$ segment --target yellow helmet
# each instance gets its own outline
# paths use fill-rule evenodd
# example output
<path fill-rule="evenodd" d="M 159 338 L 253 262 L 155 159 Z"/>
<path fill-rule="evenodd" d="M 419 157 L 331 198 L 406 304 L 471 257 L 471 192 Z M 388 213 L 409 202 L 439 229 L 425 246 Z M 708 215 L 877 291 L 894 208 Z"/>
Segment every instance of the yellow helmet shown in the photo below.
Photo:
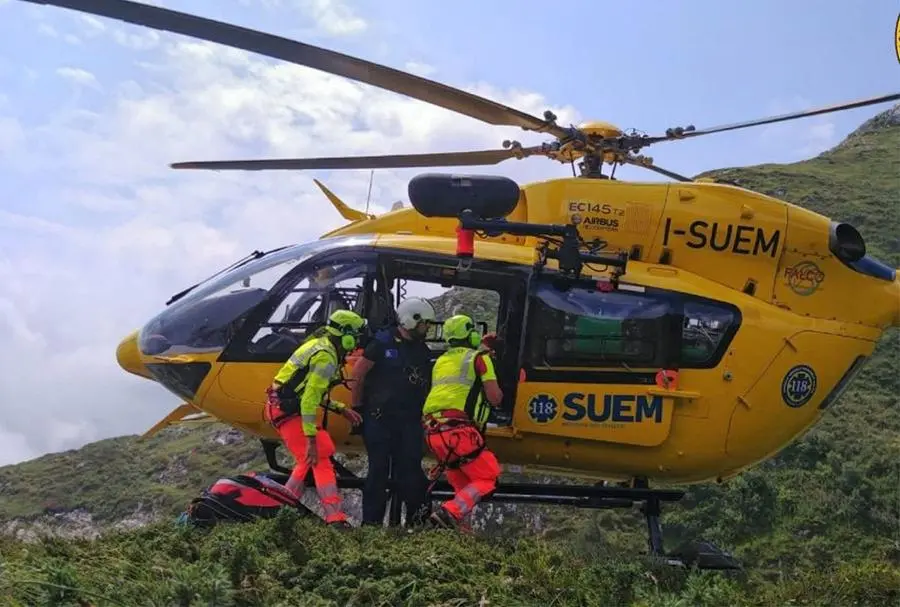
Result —
<path fill-rule="evenodd" d="M 470 347 L 477 348 L 481 340 L 480 334 L 476 329 L 474 321 L 467 315 L 458 314 L 451 317 L 446 320 L 443 325 L 442 335 L 445 340 L 449 342 L 454 341 L 466 342 Z"/>
<path fill-rule="evenodd" d="M 359 338 L 364 331 L 367 323 L 365 319 L 358 314 L 350 310 L 341 309 L 334 312 L 330 315 L 326 329 L 330 334 L 341 337 L 341 345 L 344 350 L 351 351 L 355 349 Z"/>

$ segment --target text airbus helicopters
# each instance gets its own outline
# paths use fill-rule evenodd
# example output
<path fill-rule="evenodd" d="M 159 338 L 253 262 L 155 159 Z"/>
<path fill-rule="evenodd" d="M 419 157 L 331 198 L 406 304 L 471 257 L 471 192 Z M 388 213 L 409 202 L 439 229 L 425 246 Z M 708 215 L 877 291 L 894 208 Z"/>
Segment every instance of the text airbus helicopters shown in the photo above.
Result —
<path fill-rule="evenodd" d="M 423 78 L 294 41 L 161 8 L 120 0 L 27 1 L 70 8 L 215 42 L 329 72 L 400 93 L 497 125 L 511 125 L 552 135 L 555 141 L 530 148 L 506 141 L 503 150 L 399 156 L 178 163 L 175 168 L 259 170 L 266 169 L 384 168 L 483 165 L 535 155 L 572 163 L 580 159 L 581 175 L 521 186 L 504 177 L 426 173 L 409 181 L 411 205 L 376 217 L 351 210 L 323 187 L 327 196 L 350 223 L 312 242 L 256 253 L 172 298 L 166 309 L 121 343 L 116 354 L 123 369 L 158 382 L 186 401 L 149 432 L 201 412 L 262 438 L 270 465 L 277 470 L 275 434 L 263 419 L 263 393 L 280 365 L 318 321 L 308 311 L 323 312 L 336 303 L 356 309 L 376 328 L 389 321 L 407 280 L 479 289 L 497 298 L 495 330 L 506 344 L 496 366 L 506 402 L 488 432 L 488 443 L 505 465 L 594 479 L 626 481 L 618 486 L 501 484 L 490 499 L 567 504 L 591 508 L 629 507 L 639 501 L 647 518 L 651 554 L 663 555 L 659 502 L 678 500 L 684 492 L 649 489 L 649 481 L 680 484 L 726 479 L 772 455 L 811 427 L 846 388 L 887 327 L 900 325 L 900 285 L 895 270 L 867 255 L 864 240 L 855 228 L 782 201 L 728 184 L 693 180 L 659 168 L 636 152 L 651 144 L 754 126 L 900 99 L 898 94 L 709 129 L 675 128 L 658 137 L 625 134 L 606 122 L 561 128 L 549 112 L 541 119 Z M 601 173 L 602 163 L 640 165 L 679 182 L 643 183 L 618 181 Z M 362 445 L 342 417 L 319 413 L 342 452 L 362 451 Z M 363 480 L 344 474 L 339 484 L 359 488 Z M 337 386 L 332 396 L 347 402 L 347 386 Z"/>

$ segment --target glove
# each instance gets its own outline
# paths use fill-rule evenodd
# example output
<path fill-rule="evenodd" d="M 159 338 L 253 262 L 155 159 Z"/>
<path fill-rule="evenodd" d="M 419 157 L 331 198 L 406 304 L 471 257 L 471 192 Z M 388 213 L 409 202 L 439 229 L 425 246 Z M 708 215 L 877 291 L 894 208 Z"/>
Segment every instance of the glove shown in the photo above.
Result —
<path fill-rule="evenodd" d="M 351 426 L 350 435 L 358 435 L 362 433 L 363 416 L 363 406 L 350 407 L 350 409 L 356 413 L 359 417 L 360 422 L 355 424 L 351 422 Z"/>
<path fill-rule="evenodd" d="M 322 405 L 324 408 L 337 413 L 343 413 L 343 411 L 349 408 L 347 405 L 340 401 L 335 400 L 327 397 Z"/>
<path fill-rule="evenodd" d="M 363 421 L 361 415 L 354 408 L 346 407 L 341 410 L 342 415 L 351 423 L 351 426 L 356 427 L 360 425 Z"/>
<path fill-rule="evenodd" d="M 280 406 L 280 399 L 278 395 L 278 391 L 273 387 L 271 386 L 266 389 L 267 400 L 267 404 L 275 406 Z"/>
<path fill-rule="evenodd" d="M 492 352 L 496 351 L 498 347 L 502 346 L 503 341 L 493 332 L 484 335 L 481 342 L 482 347 Z"/>
<path fill-rule="evenodd" d="M 361 414 L 353 408 L 340 401 L 334 400 L 329 398 L 327 402 L 323 406 L 327 409 L 342 415 L 350 422 L 352 426 L 358 426 L 362 421 Z"/>

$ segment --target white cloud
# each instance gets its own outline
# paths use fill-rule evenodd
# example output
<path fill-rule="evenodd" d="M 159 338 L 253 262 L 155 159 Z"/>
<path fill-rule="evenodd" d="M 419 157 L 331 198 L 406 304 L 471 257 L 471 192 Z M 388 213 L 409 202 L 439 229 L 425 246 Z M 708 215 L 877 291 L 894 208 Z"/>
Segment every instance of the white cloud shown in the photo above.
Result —
<path fill-rule="evenodd" d="M 58 38 L 59 35 L 55 28 L 51 25 L 46 23 L 40 23 L 38 26 L 38 32 L 43 35 L 53 38 Z"/>
<path fill-rule="evenodd" d="M 63 67 L 56 70 L 57 75 L 75 84 L 83 86 L 95 87 L 99 85 L 96 78 L 92 73 L 80 68 L 68 67 Z"/>
<path fill-rule="evenodd" d="M 114 39 L 121 45 L 136 50 L 148 50 L 156 47 L 160 41 L 160 36 L 158 32 L 154 31 L 134 32 L 130 29 L 120 28 L 116 28 L 113 32 Z"/>
<path fill-rule="evenodd" d="M 0 334 L 11 336 L 0 341 L 0 420 L 0 465 L 45 452 L 75 447 L 87 441 L 146 429 L 180 401 L 155 384 L 127 375 L 116 366 L 115 347 L 120 339 L 160 310 L 167 297 L 252 251 L 312 239 L 344 222 L 315 188 L 310 173 L 175 172 L 166 165 L 178 160 L 424 152 L 492 148 L 505 139 L 518 139 L 527 144 L 544 139 L 516 128 L 496 128 L 417 101 L 296 66 L 264 60 L 249 54 L 173 36 L 159 36 L 156 46 L 144 50 L 132 73 L 115 75 L 103 70 L 104 44 L 122 43 L 113 27 L 95 28 L 101 34 L 84 42 L 98 58 L 97 65 L 61 69 L 61 76 L 85 83 L 104 81 L 104 105 L 99 108 L 82 99 L 58 101 L 57 112 L 24 131 L 17 116 L 0 114 L 0 149 L 13 151 L 17 162 L 0 168 L 24 185 L 0 214 Z M 539 94 L 522 91 L 498 91 L 483 83 L 469 90 L 537 115 L 552 109 L 563 124 L 579 121 L 572 108 L 550 108 Z M 418 170 L 376 173 L 372 211 L 382 212 L 399 198 L 406 199 L 406 182 Z M 354 206 L 365 204 L 369 171 L 350 171 L 325 178 L 327 185 Z M 567 172 L 563 165 L 531 159 L 471 172 L 500 172 L 519 179 Z M 342 16 L 341 4 L 317 2 L 318 15 Z M 9 95 L 13 107 L 26 108 L 31 100 Z"/>
<path fill-rule="evenodd" d="M 368 25 L 364 19 L 354 13 L 347 3 L 340 0 L 295 0 L 299 9 L 312 17 L 317 27 L 326 33 L 334 36 L 357 34 L 366 30 Z"/>
<path fill-rule="evenodd" d="M 0 428 L 0 466 L 7 462 L 11 463 L 33 458 L 40 455 L 30 447 L 24 436 L 7 432 Z M 1 6 L 5 0 L 0 0 Z"/>
<path fill-rule="evenodd" d="M 89 32 L 91 36 L 98 35 L 107 30 L 108 24 L 96 16 L 77 12 L 76 17 L 79 22 L 84 25 L 86 31 Z"/>
<path fill-rule="evenodd" d="M 0 157 L 6 158 L 10 158 L 18 147 L 22 144 L 25 136 L 24 131 L 18 121 L 13 118 L 0 116 Z M 2 109 L 2 104 L 0 104 L 0 109 Z"/>
<path fill-rule="evenodd" d="M 767 145 L 776 145 L 788 156 L 785 160 L 798 160 L 817 155 L 837 144 L 836 127 L 831 116 L 826 114 L 792 121 L 767 125 L 760 128 L 760 141 Z M 776 100 L 769 104 L 768 115 L 778 115 L 813 109 L 813 104 L 803 97 L 796 96 L 789 99 Z"/>
<path fill-rule="evenodd" d="M 350 7 L 350 3 L 340 0 L 238 0 L 239 4 L 250 7 L 256 7 L 261 6 L 267 9 L 281 9 L 288 8 L 297 10 L 313 22 L 317 31 L 332 36 L 340 36 L 358 34 L 368 30 L 368 23 Z"/>
<path fill-rule="evenodd" d="M 409 72 L 422 77 L 433 77 L 436 70 L 433 66 L 423 63 L 412 61 L 405 63 L 404 69 Z"/>

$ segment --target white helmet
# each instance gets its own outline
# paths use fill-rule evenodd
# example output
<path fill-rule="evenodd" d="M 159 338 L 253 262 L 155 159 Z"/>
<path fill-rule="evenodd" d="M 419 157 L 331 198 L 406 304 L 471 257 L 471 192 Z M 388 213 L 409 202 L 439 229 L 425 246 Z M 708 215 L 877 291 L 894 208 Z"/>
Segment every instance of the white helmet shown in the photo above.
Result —
<path fill-rule="evenodd" d="M 425 300 L 420 298 L 409 298 L 400 303 L 397 309 L 397 316 L 399 325 L 405 329 L 410 330 L 414 329 L 420 321 L 435 321 L 435 311 L 431 304 Z"/>

